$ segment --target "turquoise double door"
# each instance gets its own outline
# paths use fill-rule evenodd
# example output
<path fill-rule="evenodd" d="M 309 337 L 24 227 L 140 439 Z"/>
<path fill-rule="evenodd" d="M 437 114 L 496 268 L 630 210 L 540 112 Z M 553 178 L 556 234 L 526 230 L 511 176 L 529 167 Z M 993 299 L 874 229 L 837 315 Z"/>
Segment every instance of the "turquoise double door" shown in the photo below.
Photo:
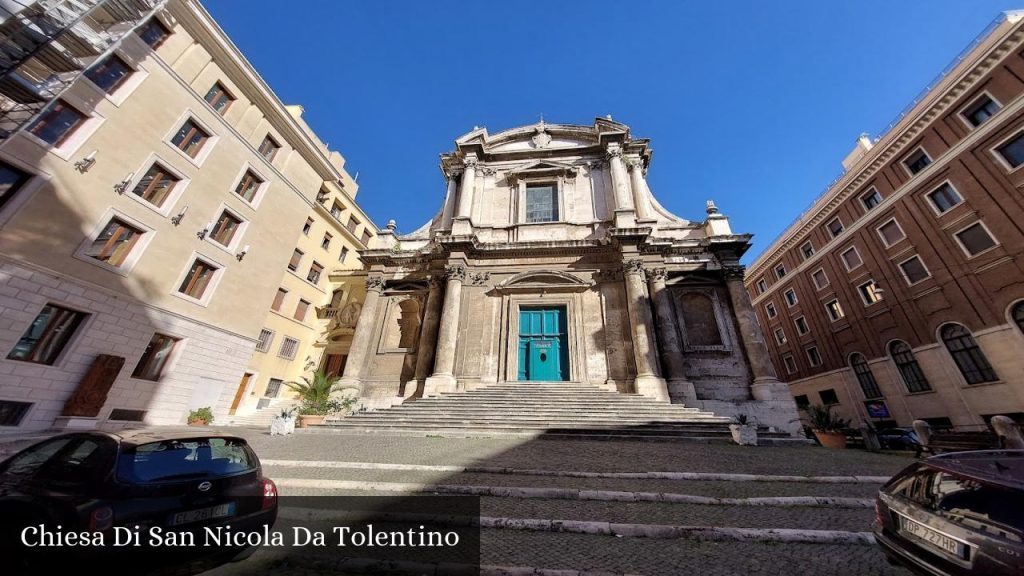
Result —
<path fill-rule="evenodd" d="M 566 312 L 564 307 L 521 307 L 520 311 L 519 324 L 518 375 L 518 381 L 567 381 L 569 377 Z"/>

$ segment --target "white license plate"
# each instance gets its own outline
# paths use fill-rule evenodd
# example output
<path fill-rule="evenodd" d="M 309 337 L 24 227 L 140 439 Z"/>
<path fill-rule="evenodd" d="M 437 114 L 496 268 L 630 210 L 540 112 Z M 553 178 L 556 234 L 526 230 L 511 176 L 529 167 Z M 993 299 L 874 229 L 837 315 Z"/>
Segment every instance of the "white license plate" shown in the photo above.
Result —
<path fill-rule="evenodd" d="M 216 506 L 200 509 L 182 512 L 173 515 L 170 522 L 171 525 L 177 525 L 191 523 L 201 521 L 226 517 L 234 515 L 235 503 L 227 503 Z"/>
<path fill-rule="evenodd" d="M 932 547 L 937 548 L 959 558 L 965 558 L 965 545 L 961 542 L 955 539 L 915 521 L 901 515 L 900 517 L 900 530 L 904 533 L 924 542 Z"/>

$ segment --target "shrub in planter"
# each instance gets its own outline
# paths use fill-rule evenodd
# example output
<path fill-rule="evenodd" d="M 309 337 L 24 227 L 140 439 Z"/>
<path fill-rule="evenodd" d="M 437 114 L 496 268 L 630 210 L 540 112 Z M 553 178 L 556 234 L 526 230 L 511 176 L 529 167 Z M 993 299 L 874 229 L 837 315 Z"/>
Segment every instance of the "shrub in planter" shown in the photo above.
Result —
<path fill-rule="evenodd" d="M 346 412 L 359 400 L 356 396 L 347 396 L 340 398 L 332 398 L 333 393 L 347 389 L 354 389 L 339 386 L 340 377 L 327 375 L 321 371 L 317 371 L 312 378 L 303 377 L 301 382 L 287 382 L 287 386 L 298 393 L 300 403 L 298 407 L 298 427 L 302 428 L 322 423 L 326 416 L 337 413 Z"/>
<path fill-rule="evenodd" d="M 850 421 L 834 415 L 831 406 L 810 405 L 804 409 L 808 416 L 810 426 L 816 438 L 823 447 L 830 448 L 846 448 L 846 439 L 843 430 L 850 427 Z"/>
<path fill-rule="evenodd" d="M 214 418 L 212 411 L 210 407 L 204 407 L 192 410 L 191 410 L 187 418 L 188 424 L 192 426 L 204 426 L 213 422 Z"/>
<path fill-rule="evenodd" d="M 752 419 L 745 414 L 737 414 L 734 418 L 734 423 L 730 424 L 729 428 L 734 442 L 739 445 L 744 446 L 748 445 L 753 446 L 757 446 L 757 425 Z"/>

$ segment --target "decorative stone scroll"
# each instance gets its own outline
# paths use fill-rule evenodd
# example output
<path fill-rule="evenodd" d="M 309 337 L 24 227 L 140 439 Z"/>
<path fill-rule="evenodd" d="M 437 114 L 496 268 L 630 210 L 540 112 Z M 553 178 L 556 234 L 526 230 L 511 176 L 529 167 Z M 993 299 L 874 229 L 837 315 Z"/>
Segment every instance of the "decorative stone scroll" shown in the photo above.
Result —
<path fill-rule="evenodd" d="M 488 284 L 490 280 L 490 272 L 469 272 L 469 278 L 472 285 L 476 286 L 480 286 Z"/>

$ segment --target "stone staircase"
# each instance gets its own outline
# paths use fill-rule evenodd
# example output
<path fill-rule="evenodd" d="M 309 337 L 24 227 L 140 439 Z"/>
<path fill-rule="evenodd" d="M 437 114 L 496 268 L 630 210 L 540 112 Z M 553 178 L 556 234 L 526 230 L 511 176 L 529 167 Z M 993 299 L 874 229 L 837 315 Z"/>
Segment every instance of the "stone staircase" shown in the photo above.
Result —
<path fill-rule="evenodd" d="M 258 409 L 254 412 L 249 414 L 228 416 L 226 425 L 252 427 L 269 427 L 274 417 L 279 415 L 284 410 L 288 410 L 294 407 L 298 404 L 298 400 L 291 398 L 276 398 L 265 407 Z M 220 425 L 221 421 L 216 423 Z"/>
<path fill-rule="evenodd" d="M 430 435 L 456 437 L 483 436 L 522 436 L 565 439 L 573 437 L 648 440 L 730 441 L 729 419 L 681 405 L 663 403 L 642 396 L 616 393 L 587 384 L 560 382 L 510 382 L 496 384 L 469 391 L 444 394 L 437 397 L 410 400 L 391 408 L 360 413 L 327 422 L 310 432 L 353 432 L 419 436 Z M 767 444 L 800 442 L 783 433 L 761 429 L 758 438 Z"/>

